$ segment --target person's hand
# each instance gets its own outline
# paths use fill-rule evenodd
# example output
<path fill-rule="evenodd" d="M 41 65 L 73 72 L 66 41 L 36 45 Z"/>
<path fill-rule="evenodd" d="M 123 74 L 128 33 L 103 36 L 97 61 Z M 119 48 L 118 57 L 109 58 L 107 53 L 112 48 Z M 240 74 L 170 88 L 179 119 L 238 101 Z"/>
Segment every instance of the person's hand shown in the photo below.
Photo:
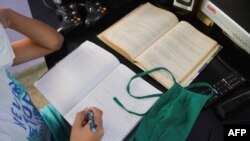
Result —
<path fill-rule="evenodd" d="M 10 9 L 4 8 L 2 9 L 0 9 L 0 21 L 4 27 L 9 27 L 11 23 L 11 20 Z"/>
<path fill-rule="evenodd" d="M 70 141 L 100 141 L 104 134 L 104 131 L 102 121 L 102 111 L 96 108 L 92 108 L 90 109 L 85 109 L 84 111 L 77 113 L 76 118 L 72 127 L 71 135 L 70 137 Z M 87 113 L 89 110 L 93 111 L 94 115 L 94 119 L 97 126 L 96 131 L 97 132 L 92 132 L 88 123 L 88 118 Z"/>

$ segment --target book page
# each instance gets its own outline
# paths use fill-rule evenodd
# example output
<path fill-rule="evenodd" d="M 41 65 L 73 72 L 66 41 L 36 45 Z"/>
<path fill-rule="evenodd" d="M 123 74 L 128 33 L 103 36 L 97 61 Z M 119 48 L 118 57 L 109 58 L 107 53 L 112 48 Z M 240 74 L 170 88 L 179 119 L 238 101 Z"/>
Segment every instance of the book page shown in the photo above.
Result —
<path fill-rule="evenodd" d="M 125 66 L 122 64 L 118 67 L 99 85 L 77 105 L 67 114 L 63 117 L 72 125 L 73 123 L 77 112 L 82 111 L 86 107 L 96 107 L 100 108 L 103 112 L 103 124 L 105 133 L 102 141 L 119 141 L 123 140 L 138 123 L 142 117 L 131 114 L 126 111 L 117 105 L 113 99 L 113 97 L 117 97 L 120 101 L 127 109 L 140 113 L 144 113 L 155 103 L 158 98 L 140 99 L 136 99 L 129 96 L 126 90 L 126 87 L 131 77 L 136 74 Z M 132 81 L 131 86 L 131 94 L 138 96 L 142 96 L 150 94 L 161 93 L 161 92 L 151 85 L 142 79 L 139 78 Z"/>
<path fill-rule="evenodd" d="M 146 70 L 151 69 L 157 67 L 163 67 L 167 68 L 172 72 L 176 79 L 180 83 L 198 66 L 202 67 L 202 65 L 199 65 L 201 62 L 206 63 L 202 60 L 206 59 L 210 59 L 206 56 L 212 51 L 218 49 L 217 42 L 200 32 L 187 22 L 181 21 L 173 28 L 163 36 L 142 54 L 136 58 L 136 61 L 139 66 Z M 168 88 L 172 86 L 172 82 L 171 78 L 167 73 L 163 72 L 157 72 L 152 74 L 159 82 Z"/>
<path fill-rule="evenodd" d="M 146 3 L 133 11 L 128 15 L 114 25 L 109 28 L 98 36 L 99 38 L 111 47 L 126 57 L 131 61 L 140 54 L 155 41 L 166 32 L 170 29 L 176 24 L 178 23 L 178 19 L 174 14 L 170 12 L 154 6 L 150 3 Z"/>
<path fill-rule="evenodd" d="M 206 58 L 201 61 L 191 72 L 191 73 L 188 74 L 187 77 L 180 82 L 182 85 L 183 86 L 188 86 L 205 68 L 210 62 L 218 53 L 221 49 L 222 48 L 219 44 L 217 45 L 216 45 L 214 49 L 210 52 L 207 54 Z"/>
<path fill-rule="evenodd" d="M 111 54 L 98 46 L 88 41 L 86 41 L 71 53 L 63 59 L 58 63 L 35 83 L 35 86 L 59 112 L 63 115 L 67 113 L 70 110 L 81 100 L 95 87 L 106 77 L 119 65 L 119 61 Z"/>

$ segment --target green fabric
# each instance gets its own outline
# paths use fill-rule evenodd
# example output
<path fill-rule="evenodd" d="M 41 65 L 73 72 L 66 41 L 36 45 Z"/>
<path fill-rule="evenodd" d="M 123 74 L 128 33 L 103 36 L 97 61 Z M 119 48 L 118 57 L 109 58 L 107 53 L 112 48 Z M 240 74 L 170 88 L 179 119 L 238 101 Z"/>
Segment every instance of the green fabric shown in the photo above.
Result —
<path fill-rule="evenodd" d="M 165 68 L 157 68 L 138 74 L 132 77 L 128 85 L 129 87 L 131 80 L 140 77 L 152 72 L 162 70 L 168 72 L 173 77 L 174 84 L 169 90 L 161 94 L 155 94 L 144 96 L 142 98 L 149 98 L 155 95 L 160 97 L 158 101 L 151 107 L 144 117 L 140 123 L 138 128 L 129 140 L 130 141 L 184 141 L 187 137 L 192 128 L 195 121 L 202 108 L 206 102 L 212 95 L 213 91 L 209 95 L 205 95 L 190 91 L 188 89 L 196 87 L 208 87 L 213 88 L 209 84 L 205 83 L 198 83 L 191 85 L 188 87 L 184 88 L 177 83 L 173 75 Z M 124 105 L 121 104 L 117 98 L 114 98 L 115 102 L 128 112 L 132 114 L 138 115 L 140 116 L 145 114 L 143 113 L 137 113 L 126 109 Z M 128 87 L 128 93 L 133 97 L 139 99 L 139 98 L 132 95 Z"/>
<path fill-rule="evenodd" d="M 52 140 L 55 141 L 69 141 L 70 137 L 70 131 L 71 127 L 63 118 L 59 113 L 51 104 L 47 104 L 41 109 L 39 111 L 43 118 L 50 130 L 52 135 Z"/>

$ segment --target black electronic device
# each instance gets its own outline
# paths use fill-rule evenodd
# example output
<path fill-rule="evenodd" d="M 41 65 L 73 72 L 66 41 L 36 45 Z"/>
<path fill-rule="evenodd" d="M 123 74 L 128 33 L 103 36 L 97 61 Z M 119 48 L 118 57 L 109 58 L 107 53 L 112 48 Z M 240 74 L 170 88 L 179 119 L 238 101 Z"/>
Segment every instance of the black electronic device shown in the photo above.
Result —
<path fill-rule="evenodd" d="M 216 113 L 223 119 L 231 115 L 237 111 L 237 110 L 242 109 L 243 111 L 244 107 L 242 107 L 242 106 L 250 104 L 250 90 L 249 90 L 245 92 L 241 94 L 240 94 L 237 96 L 222 103 L 216 106 L 215 109 Z"/>
<path fill-rule="evenodd" d="M 57 11 L 58 11 L 59 14 L 62 15 L 62 22 L 59 26 L 57 30 L 59 32 L 64 32 L 64 33 L 72 30 L 80 26 L 84 27 L 85 28 L 89 28 L 99 22 L 107 13 L 107 8 L 100 3 L 99 1 L 93 0 L 88 0 L 83 3 L 72 3 L 60 6 Z"/>
<path fill-rule="evenodd" d="M 240 86 L 246 81 L 244 77 L 241 76 L 238 72 L 234 71 L 232 72 L 231 72 L 226 76 L 221 79 L 217 82 L 212 84 L 212 86 L 214 90 L 214 94 L 207 102 L 204 107 L 204 109 L 208 108 L 209 107 L 213 104 L 219 100 L 223 97 L 225 96 Z M 208 92 L 212 90 L 210 89 L 205 89 L 200 93 L 210 93 Z"/>
<path fill-rule="evenodd" d="M 194 7 L 195 1 L 196 0 L 174 0 L 174 1 L 173 5 L 178 8 L 188 11 L 192 11 Z"/>
<path fill-rule="evenodd" d="M 107 8 L 100 3 L 99 1 L 91 0 L 87 0 L 84 4 L 85 9 L 87 13 L 85 21 L 85 25 L 86 27 L 90 27 L 97 23 L 97 22 L 107 14 Z"/>
<path fill-rule="evenodd" d="M 57 30 L 59 32 L 66 32 L 71 30 L 77 27 L 82 25 L 83 24 L 85 19 L 86 19 L 86 12 L 83 6 L 80 5 L 75 3 L 70 3 L 72 4 L 68 5 L 58 7 L 58 8 L 57 12 L 62 15 L 62 22 L 59 26 Z"/>

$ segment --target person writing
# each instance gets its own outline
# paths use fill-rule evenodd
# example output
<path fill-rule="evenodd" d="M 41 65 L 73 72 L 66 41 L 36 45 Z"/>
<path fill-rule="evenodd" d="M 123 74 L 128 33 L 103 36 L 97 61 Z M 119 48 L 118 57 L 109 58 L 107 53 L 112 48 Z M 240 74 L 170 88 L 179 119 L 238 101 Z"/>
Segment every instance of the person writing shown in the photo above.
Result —
<path fill-rule="evenodd" d="M 56 112 L 51 105 L 49 106 L 52 113 L 39 112 L 32 102 L 25 88 L 15 79 L 11 73 L 6 70 L 12 65 L 17 65 L 49 54 L 60 49 L 63 42 L 63 36 L 47 25 L 34 19 L 22 15 L 8 8 L 4 8 L 0 10 L 0 139 L 6 141 L 57 141 L 55 140 L 62 141 L 66 140 L 75 141 L 100 141 L 104 133 L 103 131 L 102 118 L 102 112 L 100 109 L 93 107 L 78 113 L 71 129 L 64 129 L 70 131 L 67 135 L 60 132 L 56 131 L 62 128 L 68 127 L 66 122 Z M 10 42 L 5 32 L 5 28 L 10 28 L 26 36 L 27 38 L 10 43 Z M 87 113 L 90 109 L 95 115 L 94 117 L 97 127 L 95 132 L 92 132 L 88 123 Z M 51 122 L 47 122 L 48 119 L 52 119 Z M 59 126 L 56 125 L 63 125 Z"/>

